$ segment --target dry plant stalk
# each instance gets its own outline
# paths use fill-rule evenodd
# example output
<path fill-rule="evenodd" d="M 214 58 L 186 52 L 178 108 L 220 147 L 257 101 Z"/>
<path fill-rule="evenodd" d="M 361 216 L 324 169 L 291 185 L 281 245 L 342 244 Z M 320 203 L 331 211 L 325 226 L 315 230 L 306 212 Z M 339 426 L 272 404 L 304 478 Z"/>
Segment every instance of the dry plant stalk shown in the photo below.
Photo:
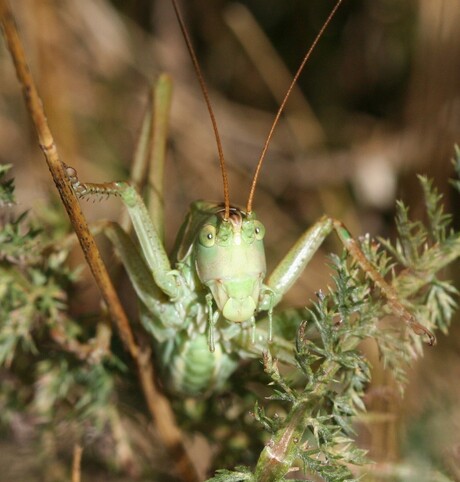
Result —
<path fill-rule="evenodd" d="M 156 387 L 154 381 L 154 368 L 151 361 L 150 350 L 141 349 L 136 342 L 128 320 L 105 266 L 77 199 L 66 176 L 65 168 L 59 157 L 57 148 L 46 118 L 42 103 L 27 63 L 23 47 L 18 33 L 10 6 L 7 0 L 0 0 L 0 18 L 6 42 L 14 63 L 18 79 L 22 87 L 26 105 L 33 122 L 40 145 L 53 179 L 81 246 L 85 257 L 98 286 L 111 318 L 117 327 L 123 343 L 135 362 L 147 406 L 155 422 L 160 436 L 176 465 L 176 471 L 184 482 L 196 482 L 198 478 L 195 466 L 184 448 L 181 433 L 168 400 Z"/>
<path fill-rule="evenodd" d="M 73 452 L 72 469 L 72 477 L 71 481 L 74 482 L 81 482 L 81 462 L 83 450 L 82 446 L 78 444 L 75 444 Z"/>

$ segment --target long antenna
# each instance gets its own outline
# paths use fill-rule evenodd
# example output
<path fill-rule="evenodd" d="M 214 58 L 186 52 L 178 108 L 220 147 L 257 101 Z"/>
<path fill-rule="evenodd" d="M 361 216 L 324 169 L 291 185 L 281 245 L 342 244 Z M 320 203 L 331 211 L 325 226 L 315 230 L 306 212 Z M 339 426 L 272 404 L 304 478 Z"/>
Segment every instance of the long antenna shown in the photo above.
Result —
<path fill-rule="evenodd" d="M 225 210 L 223 219 L 228 220 L 230 213 L 230 207 L 228 181 L 223 150 L 215 116 L 211 104 L 207 87 L 197 58 L 190 38 L 176 1 L 177 0 L 171 0 L 185 41 L 203 94 L 206 103 L 213 127 L 218 151 L 220 167 L 221 169 L 223 184 Z"/>
<path fill-rule="evenodd" d="M 275 129 L 289 97 L 292 91 L 294 86 L 302 72 L 303 69 L 328 25 L 332 19 L 343 0 L 338 0 L 335 6 L 324 23 L 314 40 L 311 46 L 305 55 L 292 81 L 280 106 L 273 122 L 271 128 L 267 137 L 259 159 L 255 171 L 250 191 L 246 209 L 247 213 L 251 213 L 254 196 L 259 174 Z"/>

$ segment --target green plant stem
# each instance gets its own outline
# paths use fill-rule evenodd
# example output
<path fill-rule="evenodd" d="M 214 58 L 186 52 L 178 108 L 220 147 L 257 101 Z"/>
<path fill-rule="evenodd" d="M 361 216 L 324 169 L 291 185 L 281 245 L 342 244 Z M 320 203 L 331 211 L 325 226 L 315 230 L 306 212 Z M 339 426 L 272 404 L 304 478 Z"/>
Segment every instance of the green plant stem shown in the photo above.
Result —
<path fill-rule="evenodd" d="M 289 472 L 297 456 L 302 443 L 302 439 L 308 426 L 308 422 L 311 417 L 311 412 L 317 401 L 325 394 L 328 385 L 333 379 L 335 375 L 342 366 L 333 360 L 326 360 L 323 365 L 322 370 L 322 375 L 318 381 L 315 390 L 309 394 L 309 399 L 300 401 L 296 403 L 290 412 L 286 421 L 282 428 L 278 430 L 266 445 L 259 457 L 255 471 L 255 480 L 258 482 L 274 482 L 282 480 L 285 475 Z M 357 338 L 356 345 L 360 342 Z"/>

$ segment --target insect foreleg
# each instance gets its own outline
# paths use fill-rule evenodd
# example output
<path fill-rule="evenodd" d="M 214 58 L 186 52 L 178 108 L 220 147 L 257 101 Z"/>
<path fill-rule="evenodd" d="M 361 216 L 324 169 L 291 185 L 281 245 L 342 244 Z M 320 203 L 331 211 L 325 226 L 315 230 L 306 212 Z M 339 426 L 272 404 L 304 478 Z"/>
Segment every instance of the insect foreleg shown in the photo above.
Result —
<path fill-rule="evenodd" d="M 75 169 L 66 165 L 66 171 L 73 188 L 77 195 L 81 198 L 93 195 L 114 195 L 119 196 L 127 208 L 142 250 L 146 262 L 150 269 L 156 284 L 162 291 L 172 299 L 178 299 L 181 295 L 183 287 L 178 281 L 176 274 L 172 270 L 171 265 L 161 240 L 150 218 L 144 203 L 134 187 L 126 182 L 94 183 L 84 183 L 79 180 Z"/>
<path fill-rule="evenodd" d="M 404 320 L 417 334 L 427 334 L 430 344 L 435 344 L 435 338 L 432 333 L 416 321 L 415 317 L 401 302 L 395 290 L 389 285 L 378 271 L 366 257 L 356 241 L 341 222 L 325 215 L 301 236 L 268 278 L 266 285 L 274 292 L 271 302 L 268 296 L 264 297 L 261 304 L 261 309 L 268 310 L 278 303 L 286 292 L 298 278 L 319 247 L 327 236 L 333 231 L 337 233 L 345 248 L 367 275 L 384 294 L 393 313 Z"/>
<path fill-rule="evenodd" d="M 333 224 L 332 219 L 324 216 L 301 236 L 269 276 L 265 284 L 272 290 L 270 296 L 266 295 L 263 300 L 263 309 L 269 310 L 269 308 L 277 305 L 284 295 L 299 277 L 326 237 L 330 234 L 333 229 Z"/>
<path fill-rule="evenodd" d="M 183 328 L 184 322 L 184 318 L 182 314 L 177 311 L 175 304 L 160 300 L 164 296 L 161 291 L 155 284 L 150 271 L 131 239 L 116 222 L 103 222 L 103 232 L 113 245 L 123 264 L 141 304 L 145 307 L 148 313 L 148 323 L 144 323 L 146 329 L 152 333 L 157 341 L 161 342 L 174 336 L 178 328 Z M 141 316 L 141 319 L 146 320 L 146 316 Z"/>

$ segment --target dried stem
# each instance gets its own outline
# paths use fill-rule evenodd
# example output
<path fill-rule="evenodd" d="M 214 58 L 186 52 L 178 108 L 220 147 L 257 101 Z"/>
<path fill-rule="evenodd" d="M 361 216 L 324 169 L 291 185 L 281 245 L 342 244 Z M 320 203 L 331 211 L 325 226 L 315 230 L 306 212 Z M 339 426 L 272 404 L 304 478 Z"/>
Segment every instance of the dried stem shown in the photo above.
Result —
<path fill-rule="evenodd" d="M 22 45 L 17 31 L 12 13 L 6 0 L 0 0 L 0 16 L 6 41 L 14 62 L 18 78 L 22 86 L 26 105 L 34 124 L 39 143 L 61 198 L 83 250 L 84 254 L 104 298 L 112 319 L 116 322 L 125 345 L 133 357 L 137 358 L 137 347 L 130 329 L 128 320 L 122 308 L 89 229 L 77 199 L 68 181 L 44 112 L 43 106 L 26 61 Z"/>
<path fill-rule="evenodd" d="M 56 319 L 55 324 L 51 329 L 50 334 L 53 340 L 65 350 L 81 360 L 85 360 L 95 364 L 100 363 L 104 357 L 106 357 L 109 352 L 110 346 L 110 335 L 111 331 L 107 323 L 99 323 L 97 327 L 97 336 L 87 343 L 82 343 L 73 337 L 69 336 L 65 329 L 66 318 Z"/>
<path fill-rule="evenodd" d="M 75 444 L 73 452 L 72 471 L 72 477 L 71 481 L 74 482 L 81 482 L 81 461 L 82 457 L 83 449 L 79 444 Z"/>
<path fill-rule="evenodd" d="M 23 47 L 19 37 L 11 9 L 7 0 L 0 0 L 0 18 L 6 42 L 14 63 L 18 79 L 22 87 L 27 108 L 33 121 L 39 143 L 60 196 L 81 245 L 85 257 L 102 295 L 111 318 L 117 327 L 124 345 L 136 363 L 138 373 L 148 408 L 157 425 L 159 434 L 170 453 L 172 460 L 177 461 L 176 469 L 183 481 L 194 482 L 198 480 L 195 467 L 184 448 L 180 431 L 177 426 L 174 415 L 167 399 L 157 389 L 154 382 L 154 369 L 150 359 L 150 353 L 141 352 L 137 344 L 127 318 L 104 264 L 77 199 L 68 180 L 44 112 L 43 105 L 26 61 Z"/>

